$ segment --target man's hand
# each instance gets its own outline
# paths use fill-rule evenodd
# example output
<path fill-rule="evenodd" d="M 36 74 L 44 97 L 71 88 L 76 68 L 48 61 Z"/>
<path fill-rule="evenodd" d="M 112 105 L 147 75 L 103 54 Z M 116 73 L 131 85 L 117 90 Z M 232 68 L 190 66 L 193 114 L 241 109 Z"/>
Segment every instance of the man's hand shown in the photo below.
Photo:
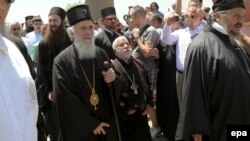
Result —
<path fill-rule="evenodd" d="M 146 108 L 142 114 L 144 116 L 149 113 L 149 110 L 154 107 L 151 107 L 148 103 L 146 107 Z"/>
<path fill-rule="evenodd" d="M 200 134 L 193 134 L 192 136 L 194 139 L 194 141 L 202 141 L 202 135 Z"/>
<path fill-rule="evenodd" d="M 126 113 L 129 115 L 131 115 L 135 113 L 137 111 L 134 109 L 128 109 L 130 110 Z"/>
<path fill-rule="evenodd" d="M 179 15 L 176 13 L 172 13 L 169 17 L 165 19 L 165 24 L 169 25 L 169 26 L 177 22 L 175 18 L 175 17 Z"/>
<path fill-rule="evenodd" d="M 48 97 L 48 98 L 50 101 L 54 101 L 53 92 L 49 92 Z"/>
<path fill-rule="evenodd" d="M 98 135 L 102 134 L 105 135 L 106 133 L 104 129 L 104 127 L 109 127 L 111 126 L 107 123 L 103 122 L 101 122 L 98 127 L 94 130 L 93 131 L 94 135 Z"/>
<path fill-rule="evenodd" d="M 116 75 L 113 69 L 111 68 L 109 68 L 106 72 L 104 71 L 102 72 L 104 77 L 104 81 L 107 83 L 110 83 L 114 81 L 116 77 Z"/>
<path fill-rule="evenodd" d="M 136 38 L 140 37 L 140 33 L 139 28 L 135 28 L 130 32 L 132 33 L 132 37 Z"/>

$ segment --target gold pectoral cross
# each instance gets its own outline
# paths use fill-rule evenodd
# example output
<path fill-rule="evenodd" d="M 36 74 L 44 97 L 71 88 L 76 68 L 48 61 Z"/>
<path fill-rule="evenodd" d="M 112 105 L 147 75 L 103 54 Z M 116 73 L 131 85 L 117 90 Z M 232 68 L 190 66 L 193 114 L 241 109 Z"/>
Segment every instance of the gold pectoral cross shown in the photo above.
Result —
<path fill-rule="evenodd" d="M 97 110 L 97 106 L 99 102 L 99 98 L 95 91 L 95 89 L 92 89 L 92 93 L 90 98 L 90 102 L 92 106 L 93 105 L 95 110 Z"/>
<path fill-rule="evenodd" d="M 134 82 L 132 82 L 131 88 L 132 90 L 133 88 L 134 94 L 138 94 L 138 88 L 139 86 Z"/>

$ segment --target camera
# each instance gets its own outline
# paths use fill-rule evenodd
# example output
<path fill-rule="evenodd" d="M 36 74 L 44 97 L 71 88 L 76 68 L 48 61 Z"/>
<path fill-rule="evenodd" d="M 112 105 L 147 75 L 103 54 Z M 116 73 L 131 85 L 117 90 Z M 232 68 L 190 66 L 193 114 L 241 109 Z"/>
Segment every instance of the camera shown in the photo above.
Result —
<path fill-rule="evenodd" d="M 175 16 L 175 20 L 181 22 L 183 22 L 185 20 L 185 16 L 181 15 L 183 16 Z"/>
<path fill-rule="evenodd" d="M 126 22 L 127 21 L 131 18 L 131 15 L 124 15 L 123 18 Z"/>

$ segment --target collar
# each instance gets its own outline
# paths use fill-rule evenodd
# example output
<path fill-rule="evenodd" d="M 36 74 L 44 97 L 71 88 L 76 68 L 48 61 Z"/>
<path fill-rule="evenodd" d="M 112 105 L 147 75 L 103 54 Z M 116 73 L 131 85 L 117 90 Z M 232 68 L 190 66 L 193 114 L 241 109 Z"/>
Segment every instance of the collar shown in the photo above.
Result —
<path fill-rule="evenodd" d="M 114 34 L 114 32 L 106 28 L 104 28 L 104 30 L 112 35 Z"/>
<path fill-rule="evenodd" d="M 226 35 L 228 35 L 228 34 L 224 28 L 216 22 L 215 21 L 212 25 L 213 28 Z"/>
<path fill-rule="evenodd" d="M 202 22 L 192 30 L 188 27 L 186 27 L 187 32 L 188 31 L 195 32 L 199 32 L 203 31 L 206 24 L 205 24 Z"/>

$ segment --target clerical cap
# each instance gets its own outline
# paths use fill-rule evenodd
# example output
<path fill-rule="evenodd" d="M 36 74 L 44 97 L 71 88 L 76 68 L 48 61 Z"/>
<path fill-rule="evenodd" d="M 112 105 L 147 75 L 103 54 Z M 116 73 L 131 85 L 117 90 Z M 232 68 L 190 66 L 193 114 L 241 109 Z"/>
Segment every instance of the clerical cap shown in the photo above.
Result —
<path fill-rule="evenodd" d="M 34 16 L 30 15 L 25 17 L 25 21 L 32 20 Z"/>
<path fill-rule="evenodd" d="M 51 15 L 58 15 L 63 21 L 65 18 L 66 14 L 65 10 L 59 7 L 52 7 L 49 13 L 49 17 Z"/>
<path fill-rule="evenodd" d="M 70 26 L 72 26 L 77 23 L 81 21 L 87 20 L 91 20 L 93 21 L 90 13 L 89 6 L 87 5 L 79 5 L 74 7 L 73 7 L 68 10 L 67 12 L 67 16 Z"/>
<path fill-rule="evenodd" d="M 228 9 L 239 8 L 245 8 L 243 0 L 215 0 L 215 1 L 212 7 L 214 13 L 219 11 L 230 10 Z"/>
<path fill-rule="evenodd" d="M 101 13 L 102 17 L 104 18 L 109 15 L 116 15 L 116 12 L 114 7 L 108 7 L 103 9 L 102 8 Z"/>

